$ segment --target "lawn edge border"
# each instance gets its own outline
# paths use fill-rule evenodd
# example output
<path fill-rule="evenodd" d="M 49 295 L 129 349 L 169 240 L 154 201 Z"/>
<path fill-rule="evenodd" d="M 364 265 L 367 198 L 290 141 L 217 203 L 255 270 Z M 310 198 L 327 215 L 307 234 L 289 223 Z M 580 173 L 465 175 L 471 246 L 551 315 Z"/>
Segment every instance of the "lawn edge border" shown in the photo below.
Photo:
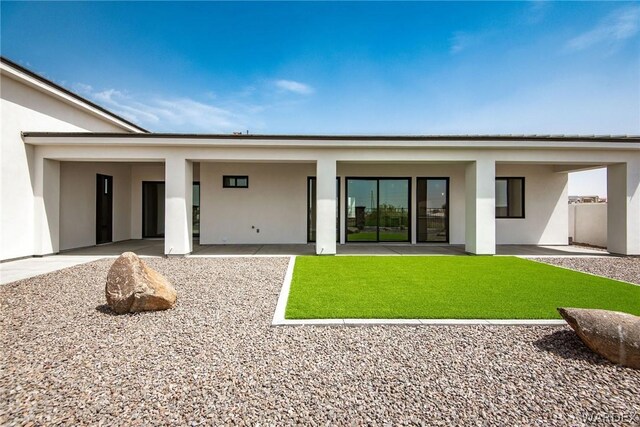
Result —
<path fill-rule="evenodd" d="M 291 285 L 296 258 L 296 255 L 289 256 L 289 261 L 281 289 L 272 321 L 272 325 L 281 325 L 288 324 L 289 321 L 285 319 L 285 313 Z"/>
<path fill-rule="evenodd" d="M 566 325 L 566 321 L 559 319 L 367 319 L 286 319 L 271 323 L 274 326 L 383 326 L 387 325 L 404 326 L 461 326 L 476 325 L 499 326 L 562 326 Z"/>

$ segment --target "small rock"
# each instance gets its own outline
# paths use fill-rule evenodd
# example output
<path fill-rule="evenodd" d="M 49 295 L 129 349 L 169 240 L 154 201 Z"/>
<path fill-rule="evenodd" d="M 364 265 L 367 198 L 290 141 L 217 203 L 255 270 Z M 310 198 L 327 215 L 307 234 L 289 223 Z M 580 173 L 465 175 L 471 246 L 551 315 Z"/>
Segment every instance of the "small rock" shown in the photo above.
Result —
<path fill-rule="evenodd" d="M 120 314 L 131 312 L 162 310 L 171 308 L 175 305 L 177 294 L 174 288 L 164 276 L 150 268 L 133 252 L 125 252 L 115 261 L 108 272 L 105 290 L 107 302 L 111 309 Z"/>
<path fill-rule="evenodd" d="M 640 317 L 626 313 L 606 310 L 594 309 L 558 308 L 559 312 L 581 339 L 591 350 L 615 363 L 640 370 Z"/>

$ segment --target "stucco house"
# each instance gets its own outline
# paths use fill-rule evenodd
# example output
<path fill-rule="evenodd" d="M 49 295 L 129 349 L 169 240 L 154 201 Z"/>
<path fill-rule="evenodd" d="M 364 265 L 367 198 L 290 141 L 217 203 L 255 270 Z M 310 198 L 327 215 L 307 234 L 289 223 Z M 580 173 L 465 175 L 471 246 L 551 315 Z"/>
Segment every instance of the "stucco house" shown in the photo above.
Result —
<path fill-rule="evenodd" d="M 608 181 L 607 243 L 609 252 L 640 256 L 640 136 L 385 136 L 178 134 L 152 133 L 8 60 L 1 59 L 1 135 L 0 256 L 2 260 L 51 254 L 68 249 L 130 239 L 163 238 L 166 255 L 190 254 L 195 235 L 201 244 L 286 243 L 314 243 L 317 254 L 335 254 L 337 245 L 381 242 L 413 244 L 463 244 L 470 254 L 494 254 L 499 244 L 562 245 L 568 244 L 568 172 L 606 166 Z"/>

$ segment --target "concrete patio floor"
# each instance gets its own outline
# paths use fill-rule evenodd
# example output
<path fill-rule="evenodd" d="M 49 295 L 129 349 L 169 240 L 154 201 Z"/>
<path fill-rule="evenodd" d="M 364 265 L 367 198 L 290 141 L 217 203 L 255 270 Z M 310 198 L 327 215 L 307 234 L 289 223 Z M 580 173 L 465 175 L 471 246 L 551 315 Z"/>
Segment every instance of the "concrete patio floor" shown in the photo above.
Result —
<path fill-rule="evenodd" d="M 351 243 L 337 246 L 337 255 L 467 255 L 463 245 L 436 244 L 378 243 Z M 305 244 L 238 244 L 216 245 L 200 245 L 196 239 L 193 244 L 193 252 L 188 256 L 212 256 L 291 255 L 315 255 L 315 247 L 314 243 Z M 118 256 L 125 251 L 132 251 L 141 256 L 163 256 L 164 244 L 163 239 L 145 239 L 141 240 L 130 240 L 90 247 L 74 249 L 61 252 L 61 255 L 86 256 Z M 611 256 L 606 251 L 584 247 L 566 245 L 562 246 L 510 245 L 497 245 L 497 255 L 528 256 Z"/>
<path fill-rule="evenodd" d="M 0 263 L 0 285 L 104 258 L 115 257 L 126 251 L 132 251 L 142 257 L 163 257 L 164 241 L 160 239 L 144 239 L 142 240 L 130 240 L 95 246 L 64 251 L 56 255 L 28 258 Z M 258 256 L 312 255 L 316 253 L 314 244 L 273 244 L 265 245 L 255 244 L 201 245 L 195 240 L 191 257 Z M 467 255 L 464 250 L 464 245 L 402 244 L 376 244 L 354 243 L 337 246 L 338 255 L 390 255 L 394 256 L 427 255 Z M 612 256 L 608 252 L 589 248 L 574 246 L 497 245 L 497 255 L 507 255 L 529 257 L 555 256 L 559 257 L 576 256 Z"/>

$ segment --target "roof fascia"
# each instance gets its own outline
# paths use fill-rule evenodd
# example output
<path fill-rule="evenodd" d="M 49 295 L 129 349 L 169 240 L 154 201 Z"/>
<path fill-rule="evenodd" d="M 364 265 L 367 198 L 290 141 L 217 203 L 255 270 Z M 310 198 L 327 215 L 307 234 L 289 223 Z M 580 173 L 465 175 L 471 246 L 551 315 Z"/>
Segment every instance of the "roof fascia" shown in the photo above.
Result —
<path fill-rule="evenodd" d="M 214 136 L 190 137 L 183 136 L 177 137 L 148 134 L 105 134 L 97 135 L 93 134 L 24 132 L 23 139 L 25 143 L 33 145 L 64 146 L 109 146 L 170 147 L 218 147 L 251 148 L 265 147 L 280 148 L 378 148 L 382 149 L 427 148 L 486 149 L 581 149 L 585 150 L 600 149 L 627 150 L 640 150 L 640 137 L 623 141 L 593 140 L 587 141 L 566 139 L 540 140 L 514 139 L 510 140 L 500 139 L 493 140 L 487 139 L 476 140 L 471 138 L 424 140 L 426 139 L 395 139 L 391 137 L 384 139 L 324 139 L 264 138 L 244 138 L 239 136 L 234 138 L 223 138 Z"/>

